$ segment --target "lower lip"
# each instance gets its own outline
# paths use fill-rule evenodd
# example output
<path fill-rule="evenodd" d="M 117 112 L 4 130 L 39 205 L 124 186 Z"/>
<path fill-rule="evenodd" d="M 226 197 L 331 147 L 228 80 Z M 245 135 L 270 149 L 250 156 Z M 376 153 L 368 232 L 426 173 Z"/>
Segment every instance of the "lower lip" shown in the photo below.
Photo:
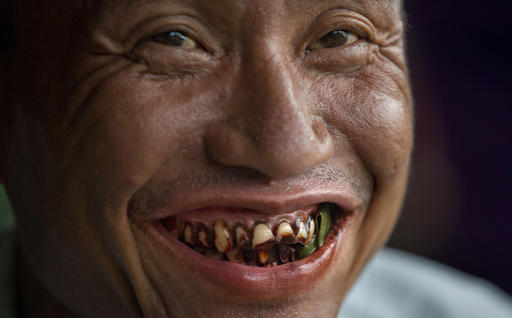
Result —
<path fill-rule="evenodd" d="M 201 280 L 206 283 L 217 287 L 224 294 L 241 299 L 247 298 L 253 300 L 278 299 L 284 297 L 295 297 L 303 294 L 322 280 L 332 263 L 335 252 L 341 244 L 344 232 L 340 231 L 313 254 L 304 259 L 273 267 L 265 267 L 249 266 L 227 261 L 214 260 L 196 252 L 170 234 L 158 220 L 149 229 L 170 253 L 173 257 L 181 262 Z"/>

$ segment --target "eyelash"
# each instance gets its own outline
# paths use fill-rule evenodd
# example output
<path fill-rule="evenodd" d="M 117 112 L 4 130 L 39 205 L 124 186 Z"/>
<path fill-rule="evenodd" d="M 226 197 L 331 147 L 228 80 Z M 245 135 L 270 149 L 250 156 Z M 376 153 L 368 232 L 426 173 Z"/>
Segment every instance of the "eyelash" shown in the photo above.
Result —
<path fill-rule="evenodd" d="M 317 49 L 325 49 L 334 48 L 346 46 L 363 38 L 354 32 L 343 29 L 337 29 L 327 33 L 306 47 L 306 52 L 310 52 Z M 328 43 L 329 39 L 327 37 L 332 36 L 338 37 L 338 38 L 333 41 L 339 40 L 339 37 L 343 37 L 341 40 L 341 43 L 336 43 L 332 44 Z M 323 44 L 319 43 L 323 40 L 326 42 Z"/>
<path fill-rule="evenodd" d="M 168 31 L 157 34 L 151 37 L 151 41 L 165 45 L 173 46 L 175 47 L 179 47 L 183 49 L 192 49 L 201 48 L 198 42 L 184 32 L 174 30 Z M 175 43 L 177 41 L 182 41 L 181 44 Z"/>

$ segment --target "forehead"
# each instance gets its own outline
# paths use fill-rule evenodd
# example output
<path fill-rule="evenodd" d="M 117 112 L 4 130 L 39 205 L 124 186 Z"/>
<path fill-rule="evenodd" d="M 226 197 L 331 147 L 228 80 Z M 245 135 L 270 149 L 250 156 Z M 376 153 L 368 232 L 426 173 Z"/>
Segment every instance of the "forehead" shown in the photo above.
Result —
<path fill-rule="evenodd" d="M 81 8 L 104 3 L 115 3 L 121 5 L 128 6 L 136 4 L 143 4 L 159 2 L 162 3 L 168 3 L 177 2 L 187 4 L 193 4 L 197 5 L 204 4 L 211 4 L 224 6 L 229 5 L 238 5 L 246 3 L 275 3 L 279 2 L 294 6 L 309 6 L 322 3 L 330 3 L 334 2 L 347 4 L 349 3 L 356 5 L 364 6 L 369 4 L 376 5 L 400 4 L 403 0 L 217 0 L 213 1 L 197 0 L 74 0 L 67 2 L 73 4 L 76 8 Z"/>
<path fill-rule="evenodd" d="M 300 17 L 314 16 L 330 8 L 343 8 L 355 11 L 366 16 L 374 23 L 377 28 L 386 28 L 402 20 L 402 0 L 217 0 L 213 1 L 205 0 L 54 0 L 50 1 L 28 0 L 15 2 L 18 8 L 16 16 L 17 24 L 29 24 L 40 23 L 56 25 L 80 25 L 86 28 L 92 24 L 104 24 L 114 20 L 132 22 L 142 14 L 149 14 L 162 9 L 161 13 L 173 11 L 189 11 L 192 15 L 200 14 L 203 18 L 218 20 L 218 22 L 236 25 L 242 23 L 247 25 L 265 23 L 264 21 L 285 21 L 293 16 L 296 20 L 287 22 L 302 23 Z"/>
<path fill-rule="evenodd" d="M 125 9 L 145 6 L 150 4 L 171 5 L 190 6 L 208 8 L 221 8 L 231 13 L 241 13 L 240 11 L 251 9 L 256 7 L 261 8 L 267 7 L 278 8 L 290 12 L 308 10 L 325 6 L 341 6 L 351 8 L 356 8 L 361 10 L 386 9 L 400 11 L 402 0 L 217 0 L 213 1 L 197 0 L 77 0 L 69 1 L 64 2 L 71 3 L 76 10 L 93 10 L 108 7 L 115 7 L 119 9 L 125 8 Z"/>
<path fill-rule="evenodd" d="M 72 0 L 54 0 L 62 3 L 63 7 L 72 4 L 75 17 L 87 16 L 86 20 L 78 19 L 73 19 L 74 23 L 78 21 L 84 21 L 81 25 L 102 24 L 117 21 L 132 22 L 145 15 L 157 15 L 175 12 L 190 14 L 194 16 L 199 15 L 203 20 L 216 21 L 215 25 L 224 25 L 227 29 L 232 28 L 238 29 L 243 25 L 265 26 L 279 22 L 282 27 L 301 24 L 331 8 L 340 8 L 352 10 L 365 16 L 372 21 L 377 29 L 387 29 L 392 26 L 396 26 L 402 19 L 402 0 L 217 0 L 213 1 L 205 0 Z"/>

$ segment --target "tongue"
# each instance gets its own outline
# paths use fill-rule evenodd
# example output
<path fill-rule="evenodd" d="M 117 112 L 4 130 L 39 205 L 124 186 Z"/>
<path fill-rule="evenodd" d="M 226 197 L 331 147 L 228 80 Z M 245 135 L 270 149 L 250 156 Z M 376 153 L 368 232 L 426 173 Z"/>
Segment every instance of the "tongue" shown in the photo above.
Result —
<path fill-rule="evenodd" d="M 224 222 L 228 228 L 232 228 L 236 223 L 243 223 L 249 229 L 253 227 L 256 222 L 264 222 L 272 228 L 282 221 L 286 220 L 292 224 L 300 217 L 304 220 L 306 220 L 307 216 L 317 210 L 317 206 L 309 206 L 290 212 L 280 212 L 273 214 L 262 213 L 255 210 L 239 208 L 206 208 L 180 213 L 174 216 L 179 220 L 190 223 L 202 223 L 208 226 L 212 226 L 218 219 Z"/>

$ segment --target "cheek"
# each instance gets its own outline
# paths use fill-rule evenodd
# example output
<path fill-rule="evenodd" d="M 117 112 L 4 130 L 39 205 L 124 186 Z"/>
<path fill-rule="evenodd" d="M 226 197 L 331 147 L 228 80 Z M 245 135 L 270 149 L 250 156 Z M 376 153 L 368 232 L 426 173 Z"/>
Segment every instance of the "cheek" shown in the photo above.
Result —
<path fill-rule="evenodd" d="M 375 179 L 376 183 L 393 180 L 395 176 L 408 169 L 409 158 L 412 145 L 413 130 L 412 123 L 412 110 L 408 99 L 400 89 L 392 90 L 396 85 L 394 81 L 380 82 L 379 86 L 374 85 L 369 81 L 363 81 L 359 79 L 344 79 L 340 82 L 335 82 L 326 88 L 324 96 L 328 96 L 330 100 L 322 103 L 328 105 L 327 110 L 332 129 L 336 129 L 338 133 L 348 139 L 351 145 Z M 379 88 L 386 87 L 385 91 Z"/>
<path fill-rule="evenodd" d="M 398 216 L 406 186 L 413 135 L 412 118 L 412 110 L 406 93 L 396 84 L 397 80 L 391 77 L 385 78 L 375 78 L 376 72 L 366 79 L 343 77 L 324 86 L 322 103 L 325 107 L 324 111 L 329 119 L 330 128 L 337 130 L 340 139 L 346 140 L 348 145 L 349 149 L 341 149 L 345 153 L 349 151 L 355 152 L 357 157 L 363 162 L 364 168 L 373 178 L 373 191 L 369 206 L 359 224 L 354 224 L 359 230 L 357 235 L 354 239 L 358 247 L 353 264 L 364 264 L 387 239 Z M 351 275 L 356 276 L 357 270 L 352 270 Z M 407 87 L 407 81 L 403 79 L 403 85 Z M 354 269 L 361 268 L 355 265 Z"/>
<path fill-rule="evenodd" d="M 75 167 L 80 167 L 89 174 L 80 176 L 108 191 L 109 195 L 127 195 L 148 180 L 164 165 L 173 165 L 178 172 L 186 149 L 187 156 L 201 156 L 202 128 L 214 116 L 210 110 L 212 102 L 211 93 L 200 93 L 210 91 L 193 82 L 169 81 L 165 82 L 150 75 L 144 75 L 128 69 L 105 80 L 89 93 L 86 104 L 79 107 L 85 109 L 74 129 L 69 129 L 72 133 L 61 146 L 62 154 L 66 162 L 62 168 L 68 171 Z"/>
<path fill-rule="evenodd" d="M 411 115 L 408 106 L 402 102 L 390 96 L 376 94 L 365 99 L 366 104 L 365 109 L 352 116 L 356 119 L 351 121 L 352 127 L 350 128 L 356 132 L 353 139 L 354 145 L 371 171 L 373 172 L 377 183 L 382 181 L 393 180 L 396 175 L 408 168 L 409 157 L 412 145 L 412 124 Z"/>

